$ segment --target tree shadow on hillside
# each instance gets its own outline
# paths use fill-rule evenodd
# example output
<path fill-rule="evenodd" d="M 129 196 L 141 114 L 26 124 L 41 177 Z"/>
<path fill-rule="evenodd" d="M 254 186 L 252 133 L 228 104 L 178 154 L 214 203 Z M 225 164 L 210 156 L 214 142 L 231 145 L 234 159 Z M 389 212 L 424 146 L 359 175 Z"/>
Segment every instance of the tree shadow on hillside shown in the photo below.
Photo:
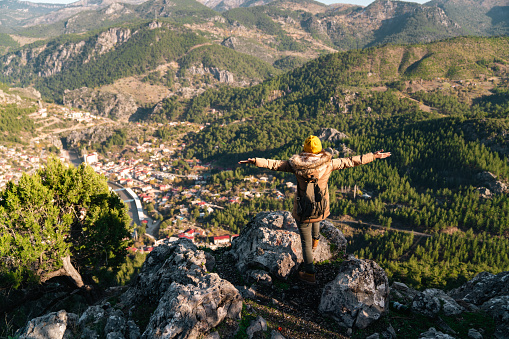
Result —
<path fill-rule="evenodd" d="M 136 112 L 129 117 L 128 121 L 131 122 L 138 122 L 147 120 L 147 119 L 150 115 L 152 113 L 153 109 L 152 107 L 148 107 L 140 106 L 136 111 Z"/>
<path fill-rule="evenodd" d="M 495 6 L 488 12 L 486 14 L 491 20 L 491 24 L 494 26 L 501 24 L 502 27 L 505 23 L 505 32 L 506 34 L 509 30 L 509 6 Z"/>

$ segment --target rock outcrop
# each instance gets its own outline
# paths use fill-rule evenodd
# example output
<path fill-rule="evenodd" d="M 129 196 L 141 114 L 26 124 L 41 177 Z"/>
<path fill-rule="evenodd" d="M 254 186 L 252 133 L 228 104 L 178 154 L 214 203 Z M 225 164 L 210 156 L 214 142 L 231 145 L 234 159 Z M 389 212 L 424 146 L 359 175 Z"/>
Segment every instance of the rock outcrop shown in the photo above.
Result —
<path fill-rule="evenodd" d="M 452 290 L 447 295 L 457 300 L 479 307 L 493 317 L 496 323 L 497 329 L 495 333 L 496 338 L 509 338 L 509 272 L 503 272 L 496 275 L 486 272 L 482 272 L 459 288 Z"/>
<path fill-rule="evenodd" d="M 207 73 L 211 74 L 214 78 L 220 82 L 231 84 L 235 84 L 234 74 L 227 70 L 221 70 L 216 67 L 203 67 L 203 65 L 196 66 L 192 66 L 185 71 L 186 74 L 199 75 L 204 75 Z"/>
<path fill-rule="evenodd" d="M 497 177 L 493 173 L 486 171 L 479 173 L 477 177 L 481 185 L 485 186 L 488 190 L 483 193 L 489 197 L 491 193 L 498 194 L 506 194 L 509 190 L 507 186 L 503 181 L 497 180 Z"/>
<path fill-rule="evenodd" d="M 121 297 L 121 302 L 133 310 L 141 304 L 157 305 L 142 336 L 144 338 L 153 338 L 157 334 L 169 338 L 177 337 L 181 338 L 196 337 L 201 333 L 207 332 L 226 318 L 239 319 L 242 306 L 242 299 L 237 289 L 229 282 L 220 278 L 217 274 L 206 272 L 213 268 L 213 257 L 198 249 L 191 241 L 182 240 L 170 246 L 158 246 L 148 257 L 137 279 L 136 284 Z"/>
<path fill-rule="evenodd" d="M 216 263 L 215 258 L 207 252 L 200 250 L 189 240 L 181 239 L 169 245 L 160 245 L 149 254 L 139 274 L 128 289 L 118 288 L 118 294 L 125 290 L 114 305 L 104 301 L 89 307 L 80 316 L 62 310 L 33 319 L 16 334 L 20 338 L 62 339 L 67 338 L 176 338 L 218 338 L 222 322 L 229 323 L 240 320 L 243 298 L 258 299 L 263 291 L 277 290 L 272 285 L 276 279 L 287 279 L 297 268 L 302 259 L 300 240 L 295 221 L 289 212 L 259 212 L 233 242 L 231 249 L 220 254 L 235 260 L 238 270 L 248 280 L 256 282 L 253 286 L 234 286 L 213 271 Z M 460 316 L 464 312 L 484 311 L 494 319 L 497 327 L 494 337 L 498 339 L 509 338 L 509 271 L 495 275 L 484 272 L 462 286 L 447 293 L 438 289 L 428 289 L 420 292 L 398 282 L 392 284 L 391 297 L 397 300 L 392 306 L 400 312 L 412 312 L 435 319 L 438 330 L 433 327 L 420 334 L 418 338 L 450 338 L 454 332 L 439 316 Z M 336 277 L 321 289 L 315 289 L 314 304 L 320 295 L 318 310 L 322 315 L 334 318 L 351 335 L 354 328 L 364 329 L 380 318 L 388 311 L 389 301 L 388 279 L 383 269 L 372 260 L 362 260 L 348 254 L 338 268 Z M 316 261 L 334 258 L 336 251 L 345 251 L 347 243 L 341 232 L 328 222 L 322 222 L 320 243 L 315 253 Z M 246 329 L 246 336 L 255 338 L 268 335 L 270 328 L 266 321 L 259 315 Z M 370 338 L 397 338 L 396 330 L 390 325 L 386 330 L 371 334 Z M 482 329 L 469 328 L 468 335 L 472 338 L 483 338 Z M 273 305 L 284 304 L 285 298 L 282 293 L 280 299 L 272 299 Z M 272 338 L 281 338 L 279 331 L 272 331 Z M 223 257 L 218 257 L 218 268 L 224 265 Z M 296 285 L 291 294 L 302 293 Z M 252 309 L 250 305 L 246 305 L 246 310 Z"/>
<path fill-rule="evenodd" d="M 79 130 L 75 130 L 70 132 L 66 139 L 67 147 L 74 148 L 78 147 L 85 144 L 89 146 L 96 143 L 101 143 L 107 140 L 111 136 L 113 135 L 114 131 L 112 127 L 106 126 L 95 126 L 90 128 Z"/>
<path fill-rule="evenodd" d="M 90 307 L 79 317 L 75 314 L 64 311 L 54 312 L 32 320 L 19 332 L 20 338 L 58 339 L 74 337 L 80 338 L 153 338 L 157 337 L 172 338 L 196 338 L 214 328 L 226 318 L 237 320 L 241 318 L 242 298 L 234 286 L 214 273 L 207 273 L 214 265 L 214 258 L 199 249 L 191 242 L 185 239 L 176 242 L 169 246 L 158 246 L 148 256 L 136 281 L 120 298 L 120 302 L 114 307 L 107 302 Z M 139 325 L 144 323 L 146 327 L 140 329 Z M 149 320 L 140 322 L 140 318 Z"/>
<path fill-rule="evenodd" d="M 343 139 L 348 139 L 348 136 L 344 133 L 340 132 L 337 130 L 333 128 L 322 128 L 317 132 L 317 136 L 320 140 L 325 141 L 335 142 L 340 141 Z"/>
<path fill-rule="evenodd" d="M 437 289 L 427 289 L 415 296 L 412 303 L 412 311 L 425 315 L 429 317 L 434 317 L 438 315 L 438 313 L 442 311 L 446 316 L 456 315 L 461 313 L 466 310 L 457 303 L 454 299 L 447 295 L 444 291 Z"/>
<path fill-rule="evenodd" d="M 375 262 L 371 260 L 361 260 L 351 256 L 348 260 L 342 263 L 339 273 L 335 280 L 325 286 L 320 301 L 319 310 L 336 318 L 341 326 L 349 328 L 357 327 L 361 329 L 365 328 L 373 322 L 381 317 L 388 309 L 389 286 L 387 276 L 382 268 Z"/>
<path fill-rule="evenodd" d="M 98 116 L 110 118 L 116 120 L 126 120 L 137 111 L 138 107 L 133 97 L 124 93 L 114 93 L 91 89 L 83 86 L 82 88 L 74 90 L 67 90 L 64 92 L 63 101 L 64 105 L 75 107 L 89 111 L 93 114 Z"/>
<path fill-rule="evenodd" d="M 232 248 L 229 252 L 235 259 L 237 268 L 242 275 L 264 281 L 269 281 L 268 274 L 280 279 L 286 279 L 295 272 L 302 261 L 302 250 L 300 237 L 295 220 L 289 212 L 282 212 L 262 212 L 255 216 L 232 243 Z M 340 231 L 327 221 L 323 221 L 321 225 L 321 232 L 329 238 L 321 235 L 319 245 L 314 254 L 315 262 L 331 259 L 335 252 L 346 250 L 346 240 Z"/>
<path fill-rule="evenodd" d="M 72 337 L 73 331 L 77 325 L 78 316 L 72 313 L 68 313 L 64 310 L 57 312 L 52 312 L 43 316 L 33 319 L 18 333 L 18 339 L 28 339 L 30 338 L 35 339 L 59 339 Z"/>

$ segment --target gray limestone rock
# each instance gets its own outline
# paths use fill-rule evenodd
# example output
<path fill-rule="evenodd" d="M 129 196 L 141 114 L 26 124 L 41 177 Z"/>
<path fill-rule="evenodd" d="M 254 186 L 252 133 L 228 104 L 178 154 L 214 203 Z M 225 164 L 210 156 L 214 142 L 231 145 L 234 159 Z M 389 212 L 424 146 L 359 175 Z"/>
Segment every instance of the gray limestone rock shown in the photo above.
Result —
<path fill-rule="evenodd" d="M 391 287 L 390 292 L 391 296 L 391 300 L 397 300 L 402 303 L 405 304 L 410 304 L 413 300 L 420 292 L 407 286 L 406 284 L 399 282 L 394 282 Z"/>
<path fill-rule="evenodd" d="M 57 312 L 53 312 L 37 318 L 32 319 L 19 333 L 17 333 L 19 339 L 55 339 L 72 338 L 74 335 L 73 331 L 75 330 L 78 318 L 77 314 L 68 313 L 64 310 Z"/>
<path fill-rule="evenodd" d="M 123 312 L 114 308 L 107 302 L 103 304 L 91 306 L 82 314 L 78 321 L 78 326 L 81 332 L 81 338 L 97 338 L 102 337 L 102 333 L 106 338 L 115 339 L 119 339 L 123 338 L 128 339 L 136 339 L 140 337 L 140 330 L 133 320 L 127 320 Z"/>
<path fill-rule="evenodd" d="M 420 334 L 419 339 L 453 339 L 455 338 L 451 336 L 442 332 L 436 330 L 436 329 L 432 327 L 427 331 Z"/>
<path fill-rule="evenodd" d="M 242 231 L 240 235 L 233 240 L 231 249 L 228 253 L 235 258 L 237 269 L 245 276 L 249 270 L 263 270 L 278 278 L 287 279 L 298 267 L 302 260 L 302 250 L 300 237 L 295 220 L 289 212 L 276 211 L 278 212 L 262 212 L 256 215 Z M 334 251 L 344 250 L 346 246 L 346 240 L 340 231 L 328 222 L 321 223 L 325 235 L 332 237 L 329 241 L 325 236 L 320 236 L 319 247 L 314 253 L 315 263 L 333 258 L 332 246 Z"/>
<path fill-rule="evenodd" d="M 468 332 L 468 337 L 474 339 L 483 339 L 483 337 L 481 333 L 475 329 L 471 328 Z"/>
<path fill-rule="evenodd" d="M 389 288 L 388 279 L 383 269 L 373 261 L 352 258 L 342 263 L 339 273 L 335 280 L 325 286 L 322 295 L 319 307 L 320 312 L 328 314 L 339 320 L 341 326 L 349 328 L 354 326 L 363 329 L 376 320 L 387 310 L 388 306 Z"/>
<path fill-rule="evenodd" d="M 246 271 L 246 276 L 249 282 L 255 282 L 264 285 L 271 285 L 272 283 L 272 277 L 266 271 L 262 270 L 250 270 Z"/>
<path fill-rule="evenodd" d="M 460 299 L 466 302 L 479 306 L 494 297 L 509 295 L 509 271 L 507 272 L 503 272 L 496 275 L 486 272 L 480 273 L 471 280 L 456 289 L 451 290 L 448 294 L 455 299 Z"/>
<path fill-rule="evenodd" d="M 271 339 L 285 339 L 285 338 L 280 332 L 273 330 L 272 329 L 271 335 Z"/>
<path fill-rule="evenodd" d="M 464 311 L 465 309 L 443 291 L 438 289 L 427 289 L 420 293 L 413 299 L 412 306 L 412 311 L 422 314 L 429 317 L 435 317 L 442 310 L 446 316 L 456 315 Z"/>
<path fill-rule="evenodd" d="M 138 107 L 133 97 L 128 94 L 122 93 L 116 93 L 92 89 L 85 87 L 73 90 L 65 90 L 63 98 L 64 105 L 75 107 L 89 111 L 94 115 L 111 118 L 115 120 L 122 120 L 126 121 L 129 117 L 137 111 Z"/>
<path fill-rule="evenodd" d="M 494 318 L 496 325 L 495 337 L 499 339 L 509 339 L 509 294 L 504 296 L 495 297 L 485 302 L 481 307 L 481 309 L 488 313 L 488 314 Z"/>
<path fill-rule="evenodd" d="M 256 319 L 251 321 L 250 326 L 246 329 L 246 333 L 249 339 L 253 338 L 254 334 L 258 332 L 265 332 L 267 329 L 267 323 L 266 321 L 263 317 L 259 316 Z"/>
<path fill-rule="evenodd" d="M 256 292 L 252 287 L 248 288 L 245 286 L 235 286 L 244 299 L 254 299 L 256 295 Z"/>
<path fill-rule="evenodd" d="M 481 184 L 481 185 L 486 186 L 489 190 L 495 194 L 502 194 L 507 193 L 508 189 L 507 184 L 499 180 L 497 180 L 497 178 L 493 173 L 486 171 L 479 173 L 477 177 Z"/>
<path fill-rule="evenodd" d="M 333 128 L 322 128 L 321 130 L 317 132 L 317 136 L 320 140 L 325 141 L 337 142 L 343 139 L 348 139 L 348 136 L 344 133 L 340 132 L 337 130 Z"/>
<path fill-rule="evenodd" d="M 211 260 L 210 256 L 197 248 L 190 240 L 180 240 L 168 246 L 157 246 L 147 258 L 135 283 L 121 298 L 122 304 L 135 306 L 141 303 L 152 303 L 157 305 L 141 338 L 151 338 L 161 335 L 167 338 L 193 338 L 214 328 L 226 318 L 239 319 L 242 306 L 242 297 L 234 286 L 214 273 L 207 273 L 207 261 Z"/>

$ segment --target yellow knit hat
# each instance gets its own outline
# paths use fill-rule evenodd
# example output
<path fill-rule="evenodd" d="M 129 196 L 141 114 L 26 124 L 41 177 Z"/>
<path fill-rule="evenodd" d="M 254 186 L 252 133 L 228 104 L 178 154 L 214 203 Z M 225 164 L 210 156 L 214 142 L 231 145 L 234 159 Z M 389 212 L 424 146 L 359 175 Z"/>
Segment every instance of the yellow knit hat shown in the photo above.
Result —
<path fill-rule="evenodd" d="M 315 136 L 310 136 L 305 140 L 304 145 L 304 151 L 309 153 L 313 153 L 316 154 L 322 151 L 322 146 L 321 142 L 319 138 Z"/>

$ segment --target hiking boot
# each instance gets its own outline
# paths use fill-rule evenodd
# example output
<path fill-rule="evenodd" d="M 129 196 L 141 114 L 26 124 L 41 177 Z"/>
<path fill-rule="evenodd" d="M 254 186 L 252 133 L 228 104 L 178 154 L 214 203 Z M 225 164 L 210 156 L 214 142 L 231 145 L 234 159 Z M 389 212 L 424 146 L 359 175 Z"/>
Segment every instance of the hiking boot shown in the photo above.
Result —
<path fill-rule="evenodd" d="M 299 270 L 298 275 L 299 280 L 308 284 L 315 285 L 316 283 L 315 273 L 309 273 L 300 271 Z"/>
<path fill-rule="evenodd" d="M 317 239 L 313 239 L 312 244 L 312 251 L 315 251 L 318 246 L 319 242 L 319 240 Z"/>

